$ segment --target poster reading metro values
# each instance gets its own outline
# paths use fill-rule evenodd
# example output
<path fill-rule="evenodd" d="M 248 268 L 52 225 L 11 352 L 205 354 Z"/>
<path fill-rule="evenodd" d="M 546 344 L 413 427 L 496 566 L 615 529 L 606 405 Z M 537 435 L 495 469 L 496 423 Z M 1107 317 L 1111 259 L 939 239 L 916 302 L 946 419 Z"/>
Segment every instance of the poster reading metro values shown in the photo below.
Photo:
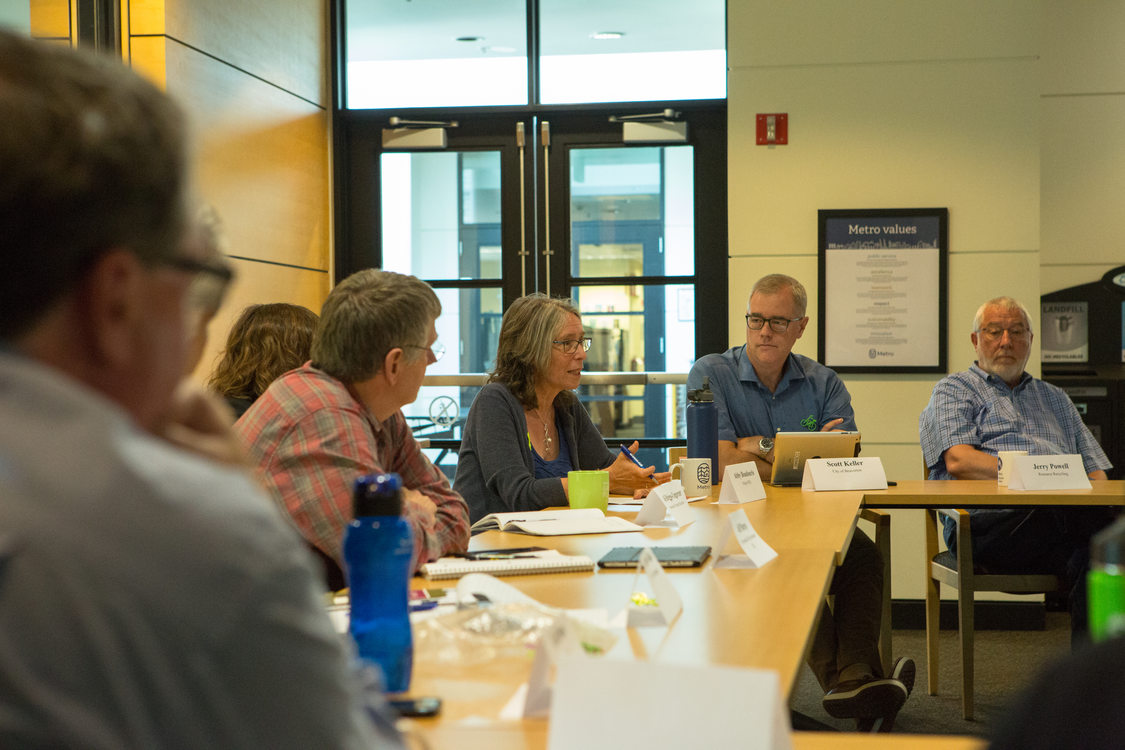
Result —
<path fill-rule="evenodd" d="M 825 364 L 830 367 L 934 367 L 940 365 L 940 219 L 935 216 L 828 217 L 824 230 L 825 282 Z"/>

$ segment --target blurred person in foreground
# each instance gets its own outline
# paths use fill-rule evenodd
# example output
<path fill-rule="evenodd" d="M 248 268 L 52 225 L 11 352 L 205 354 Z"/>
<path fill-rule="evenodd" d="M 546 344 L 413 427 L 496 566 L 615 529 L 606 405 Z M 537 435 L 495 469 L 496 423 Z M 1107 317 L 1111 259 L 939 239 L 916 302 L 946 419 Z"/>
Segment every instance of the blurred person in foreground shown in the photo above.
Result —
<path fill-rule="evenodd" d="M 369 669 L 360 672 L 326 616 L 313 562 L 299 539 L 242 467 L 219 464 L 202 453 L 234 461 L 216 396 L 178 386 L 188 363 L 193 282 L 203 276 L 230 276 L 202 239 L 187 204 L 188 170 L 181 113 L 163 93 L 114 60 L 0 32 L 0 247 L 5 269 L 0 276 L 0 681 L 0 747 L 187 748 L 400 747 Z"/>
<path fill-rule="evenodd" d="M 297 305 L 282 303 L 252 305 L 244 309 L 231 328 L 222 354 L 208 381 L 209 388 L 224 397 L 235 413 L 236 418 L 241 416 L 275 379 L 308 361 L 314 332 L 318 321 L 318 316 L 307 308 Z"/>
<path fill-rule="evenodd" d="M 445 352 L 437 340 L 435 322 L 441 311 L 440 301 L 430 285 L 412 276 L 368 268 L 350 275 L 333 289 L 324 303 L 311 348 L 311 361 L 275 380 L 236 423 L 235 430 L 272 494 L 326 564 L 326 581 L 331 589 L 342 587 L 342 542 L 344 530 L 353 516 L 352 490 L 356 477 L 377 472 L 396 472 L 403 478 L 403 515 L 414 531 L 414 568 L 452 552 L 465 552 L 469 539 L 468 510 L 462 497 L 451 489 L 447 478 L 423 453 L 401 410 L 416 399 L 428 366 Z"/>
<path fill-rule="evenodd" d="M 497 348 L 496 365 L 487 383 L 474 400 L 465 423 L 454 486 L 468 501 L 473 522 L 491 513 L 538 509 L 568 505 L 568 472 L 572 470 L 608 470 L 611 493 L 643 496 L 652 487 L 669 479 L 668 473 L 654 474 L 654 467 L 640 468 L 619 452 L 610 451 L 573 390 L 578 387 L 590 340 L 585 334 L 579 314 L 572 301 L 535 293 L 516 300 L 504 315 Z M 636 451 L 639 443 L 633 442 L 631 450 Z"/>

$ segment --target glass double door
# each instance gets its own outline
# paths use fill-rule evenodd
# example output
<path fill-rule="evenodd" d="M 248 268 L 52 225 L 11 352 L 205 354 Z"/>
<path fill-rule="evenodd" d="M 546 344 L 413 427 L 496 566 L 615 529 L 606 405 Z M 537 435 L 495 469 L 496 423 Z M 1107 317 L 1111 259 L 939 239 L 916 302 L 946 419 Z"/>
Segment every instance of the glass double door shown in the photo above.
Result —
<path fill-rule="evenodd" d="M 683 387 L 599 383 L 598 373 L 686 372 L 697 355 L 701 325 L 697 292 L 701 280 L 716 287 L 702 313 L 725 329 L 725 178 L 700 193 L 700 176 L 707 176 L 726 138 L 708 138 L 725 112 L 704 111 L 688 121 L 705 138 L 669 142 L 625 143 L 622 125 L 603 114 L 512 117 L 461 116 L 455 125 L 392 127 L 389 117 L 356 112 L 344 135 L 348 138 L 348 209 L 340 219 L 337 277 L 370 265 L 415 275 L 431 283 L 441 299 L 444 312 L 436 325 L 448 355 L 427 370 L 448 384 L 428 385 L 407 412 L 419 434 L 453 439 L 480 386 L 459 384 L 454 376 L 491 370 L 504 309 L 518 296 L 535 291 L 574 298 L 593 343 L 586 362 L 589 382 L 578 393 L 606 438 L 675 438 L 682 435 Z M 699 214 L 712 212 L 718 200 L 724 219 L 710 218 L 710 233 L 701 243 Z M 722 282 L 696 271 L 701 266 L 722 268 Z M 716 263 L 697 250 L 702 246 L 720 249 Z M 401 146 L 406 141 L 445 145 L 423 149 Z"/>

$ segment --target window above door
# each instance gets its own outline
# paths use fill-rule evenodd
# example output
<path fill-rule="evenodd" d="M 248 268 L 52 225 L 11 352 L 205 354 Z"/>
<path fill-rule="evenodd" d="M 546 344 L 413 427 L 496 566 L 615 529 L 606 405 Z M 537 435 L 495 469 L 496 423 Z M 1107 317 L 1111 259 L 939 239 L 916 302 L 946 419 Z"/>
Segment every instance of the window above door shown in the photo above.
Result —
<path fill-rule="evenodd" d="M 342 104 L 345 109 L 425 108 L 547 105 L 556 104 L 726 99 L 725 0 L 613 0 L 478 0 L 470 4 L 460 0 L 342 0 L 344 82 Z"/>

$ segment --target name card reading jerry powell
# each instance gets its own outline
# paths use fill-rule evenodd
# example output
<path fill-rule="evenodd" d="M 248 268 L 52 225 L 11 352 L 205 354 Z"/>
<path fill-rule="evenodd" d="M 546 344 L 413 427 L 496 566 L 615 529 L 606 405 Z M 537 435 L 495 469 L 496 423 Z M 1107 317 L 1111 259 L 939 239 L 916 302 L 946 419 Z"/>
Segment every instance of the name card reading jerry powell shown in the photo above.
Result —
<path fill-rule="evenodd" d="M 718 504 L 737 504 L 766 499 L 766 493 L 756 465 L 754 461 L 743 462 L 725 467 Z"/>
<path fill-rule="evenodd" d="M 1011 467 L 1008 480 L 1008 488 L 1014 490 L 1088 489 L 1092 486 L 1086 474 L 1081 454 L 1065 455 L 1025 456 L 1018 455 L 1010 457 Z"/>
<path fill-rule="evenodd" d="M 887 489 L 888 485 L 880 457 L 875 457 L 855 458 L 808 459 L 805 464 L 802 482 L 802 490 L 820 491 L 845 490 Z"/>

